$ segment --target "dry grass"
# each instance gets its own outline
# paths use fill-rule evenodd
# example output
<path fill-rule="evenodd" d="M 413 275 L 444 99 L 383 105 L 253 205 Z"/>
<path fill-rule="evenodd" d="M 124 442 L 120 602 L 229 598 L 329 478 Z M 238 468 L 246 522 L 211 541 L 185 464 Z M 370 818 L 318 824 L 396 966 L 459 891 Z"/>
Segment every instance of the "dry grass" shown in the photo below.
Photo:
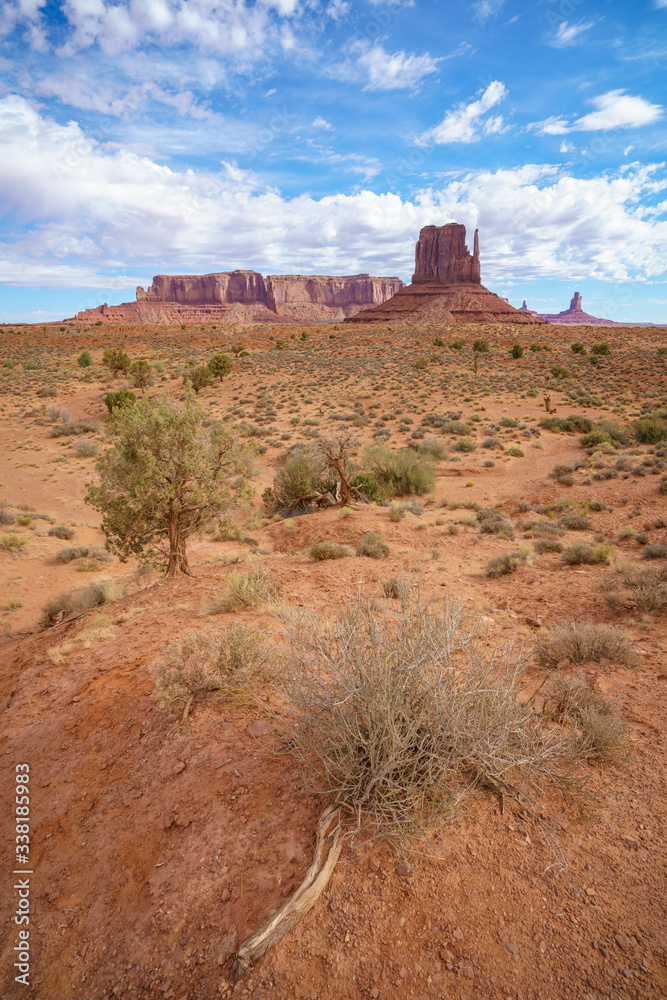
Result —
<path fill-rule="evenodd" d="M 235 622 L 223 631 L 207 632 L 199 630 L 188 633 L 183 639 L 166 645 L 163 649 L 156 671 L 156 684 L 155 691 L 158 702 L 165 709 L 171 711 L 175 704 L 183 706 L 183 719 L 187 716 L 194 699 L 199 695 L 210 691 L 239 689 L 244 687 L 265 668 L 266 652 L 261 642 L 259 630 Z"/>
<path fill-rule="evenodd" d="M 227 578 L 228 590 L 221 594 L 217 593 L 207 604 L 204 613 L 211 614 L 223 611 L 248 610 L 260 607 L 278 594 L 280 589 L 279 584 L 263 571 L 252 569 L 247 571 L 239 570 L 233 570 Z"/>
<path fill-rule="evenodd" d="M 617 715 L 612 701 L 592 690 L 584 679 L 555 676 L 550 686 L 544 705 L 544 711 L 551 718 L 561 722 L 571 721 L 575 728 L 579 755 L 586 760 L 609 764 L 620 764 L 625 746 L 625 735 L 623 722 Z"/>
<path fill-rule="evenodd" d="M 647 613 L 660 610 L 667 605 L 667 562 L 660 565 L 638 568 L 627 566 L 621 568 L 615 577 L 604 581 L 601 587 L 606 601 L 613 610 L 618 611 L 629 605 Z"/>
<path fill-rule="evenodd" d="M 354 551 L 350 546 L 333 542 L 328 542 L 316 542 L 311 545 L 308 551 L 309 555 L 314 559 L 319 561 L 331 559 L 338 559 L 354 555 Z"/>
<path fill-rule="evenodd" d="M 552 626 L 538 634 L 534 652 L 536 661 L 540 667 L 554 669 L 564 663 L 582 664 L 588 662 L 599 662 L 604 659 L 622 666 L 632 667 L 638 663 L 638 657 L 630 643 L 622 632 L 616 628 L 587 621 L 579 622 L 572 621 Z"/>
<path fill-rule="evenodd" d="M 434 820 L 451 815 L 463 798 L 477 788 L 526 800 L 535 796 L 543 783 L 559 783 L 572 764 L 572 740 L 560 726 L 549 726 L 518 698 L 524 668 L 522 656 L 510 645 L 489 652 L 476 623 L 461 603 L 428 601 L 406 579 L 399 589 L 400 604 L 383 613 L 361 591 L 322 614 L 309 609 L 282 609 L 286 640 L 280 672 L 282 689 L 294 707 L 289 734 L 310 790 L 329 794 L 358 830 L 363 825 L 374 836 L 387 837 L 402 850 Z"/>
<path fill-rule="evenodd" d="M 108 579 L 101 579 L 78 591 L 61 593 L 52 599 L 43 606 L 40 624 L 44 629 L 71 615 L 80 615 L 96 607 L 102 606 L 120 599 L 123 595 L 123 590 Z"/>

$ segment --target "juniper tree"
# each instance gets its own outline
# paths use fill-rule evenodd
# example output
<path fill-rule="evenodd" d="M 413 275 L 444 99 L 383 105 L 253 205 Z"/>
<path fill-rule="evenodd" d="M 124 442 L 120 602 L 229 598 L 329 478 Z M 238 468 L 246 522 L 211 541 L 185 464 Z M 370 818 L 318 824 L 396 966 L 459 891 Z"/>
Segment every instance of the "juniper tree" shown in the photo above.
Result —
<path fill-rule="evenodd" d="M 191 574 L 185 547 L 188 538 L 210 521 L 228 522 L 232 510 L 249 498 L 248 467 L 249 447 L 230 423 L 209 423 L 206 412 L 196 401 L 192 390 L 188 390 L 182 407 L 168 397 L 154 401 L 142 400 L 135 405 L 114 410 L 107 426 L 112 444 L 95 464 L 99 482 L 88 484 L 86 501 L 102 513 L 102 529 L 106 536 L 106 547 L 125 562 L 132 554 L 145 561 L 164 560 L 167 576 L 172 577 L 180 573 Z"/>

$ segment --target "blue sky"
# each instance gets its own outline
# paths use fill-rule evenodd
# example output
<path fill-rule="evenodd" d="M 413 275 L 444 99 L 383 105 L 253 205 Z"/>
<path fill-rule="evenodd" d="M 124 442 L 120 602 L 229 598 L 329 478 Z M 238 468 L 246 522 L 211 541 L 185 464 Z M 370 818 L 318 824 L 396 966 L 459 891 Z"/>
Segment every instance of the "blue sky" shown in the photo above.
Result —
<path fill-rule="evenodd" d="M 154 273 L 199 273 L 247 266 L 265 273 L 376 274 L 411 278 L 416 240 L 421 226 L 455 221 L 480 230 L 483 283 L 498 293 L 543 312 L 565 309 L 576 287 L 587 311 L 615 319 L 667 322 L 667 0 L 303 0 L 0 0 L 0 322 L 54 320 L 90 306 L 132 300 L 136 285 L 148 285 Z"/>

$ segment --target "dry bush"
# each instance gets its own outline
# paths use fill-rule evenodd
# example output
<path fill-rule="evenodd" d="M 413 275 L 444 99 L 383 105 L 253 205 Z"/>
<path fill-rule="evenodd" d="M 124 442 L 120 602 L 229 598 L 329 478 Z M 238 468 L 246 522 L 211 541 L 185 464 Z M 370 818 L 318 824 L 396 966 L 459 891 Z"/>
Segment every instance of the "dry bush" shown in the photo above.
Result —
<path fill-rule="evenodd" d="M 620 630 L 612 626 L 597 624 L 590 621 L 569 621 L 549 628 L 538 633 L 534 651 L 536 661 L 540 667 L 554 669 L 564 662 L 579 664 L 589 662 L 599 662 L 603 658 L 618 665 L 631 667 L 637 665 L 638 657 L 630 643 Z"/>
<path fill-rule="evenodd" d="M 497 535 L 507 540 L 514 540 L 514 529 L 511 520 L 497 509 L 491 508 L 489 509 L 483 509 L 477 512 L 476 519 L 480 526 L 481 533 Z"/>
<path fill-rule="evenodd" d="M 405 581 L 399 577 L 393 577 L 381 583 L 384 596 L 391 599 L 404 600 L 409 596 L 409 588 Z"/>
<path fill-rule="evenodd" d="M 593 546 L 582 542 L 578 542 L 566 548 L 562 553 L 561 558 L 564 563 L 568 565 L 582 565 L 580 564 L 593 565 L 603 563 L 609 563 L 613 557 L 615 550 L 614 546 L 608 544 L 602 543 Z"/>
<path fill-rule="evenodd" d="M 615 577 L 604 581 L 601 587 L 606 601 L 613 610 L 618 611 L 627 604 L 632 604 L 643 612 L 657 611 L 667 605 L 667 562 L 657 566 L 637 568 L 627 566 L 620 569 Z"/>
<path fill-rule="evenodd" d="M 350 546 L 333 542 L 328 542 L 316 542 L 311 545 L 308 551 L 310 556 L 316 560 L 320 560 L 337 559 L 354 555 L 354 551 Z"/>
<path fill-rule="evenodd" d="M 224 605 L 220 610 L 248 609 L 258 607 L 277 595 L 280 589 L 278 583 L 261 570 L 235 570 L 229 573 L 227 580 L 229 590 L 223 599 Z"/>
<path fill-rule="evenodd" d="M 560 782 L 571 763 L 571 738 L 558 727 L 549 726 L 527 706 L 521 705 L 518 697 L 523 671 L 522 658 L 511 645 L 489 652 L 477 624 L 460 603 L 428 601 L 406 580 L 401 603 L 383 614 L 361 591 L 322 614 L 308 608 L 282 609 L 286 641 L 280 668 L 283 690 L 294 707 L 289 733 L 310 790 L 328 794 L 358 830 L 362 824 L 375 836 L 387 837 L 401 849 L 437 818 L 450 815 L 464 797 L 477 788 L 530 799 L 543 783 Z"/>
<path fill-rule="evenodd" d="M 551 552 L 562 553 L 564 548 L 562 543 L 556 538 L 551 538 L 547 537 L 537 539 L 534 544 L 534 550 L 538 555 L 546 552 Z"/>
<path fill-rule="evenodd" d="M 548 717 L 560 722 L 571 721 L 575 728 L 575 737 L 578 755 L 587 760 L 610 764 L 619 764 L 625 745 L 625 735 L 623 722 L 617 715 L 612 701 L 592 690 L 584 679 L 556 676 L 553 680 L 545 698 L 544 711 Z"/>
<path fill-rule="evenodd" d="M 64 592 L 48 601 L 43 607 L 40 621 L 41 627 L 46 628 L 71 615 L 81 615 L 96 607 L 102 606 L 120 599 L 124 594 L 123 590 L 109 579 L 102 579 L 94 582 L 80 591 Z"/>
<path fill-rule="evenodd" d="M 386 557 L 390 551 L 389 547 L 384 541 L 380 535 L 376 533 L 369 532 L 358 543 L 356 547 L 356 552 L 357 556 L 365 556 L 377 559 Z"/>
<path fill-rule="evenodd" d="M 490 560 L 486 568 L 486 575 L 492 578 L 497 578 L 517 571 L 520 566 L 528 561 L 530 551 L 529 547 L 524 544 L 516 551 L 500 555 Z"/>
<path fill-rule="evenodd" d="M 156 696 L 160 706 L 170 711 L 175 704 L 183 704 L 183 719 L 187 716 L 193 701 L 199 695 L 210 691 L 243 688 L 255 676 L 263 670 L 266 660 L 266 651 L 261 642 L 259 630 L 236 622 L 221 632 L 206 632 L 198 630 L 189 633 L 182 639 L 166 645 L 163 649 L 156 671 Z"/>
<path fill-rule="evenodd" d="M 70 527 L 63 525 L 53 526 L 48 532 L 48 535 L 63 540 L 70 540 L 74 537 L 75 531 Z"/>

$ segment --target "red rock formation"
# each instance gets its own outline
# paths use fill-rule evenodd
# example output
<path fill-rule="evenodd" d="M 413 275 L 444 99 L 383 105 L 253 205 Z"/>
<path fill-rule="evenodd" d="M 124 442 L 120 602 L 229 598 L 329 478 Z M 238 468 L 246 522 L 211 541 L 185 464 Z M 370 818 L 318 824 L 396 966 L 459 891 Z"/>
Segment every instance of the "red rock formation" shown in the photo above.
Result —
<path fill-rule="evenodd" d="M 466 283 L 481 284 L 478 230 L 475 230 L 474 245 L 474 254 L 470 254 L 465 243 L 466 233 L 465 226 L 453 223 L 440 227 L 431 225 L 422 228 L 416 247 L 415 260 L 415 272 L 412 278 L 413 285 L 433 282 L 443 285 Z"/>
<path fill-rule="evenodd" d="M 147 291 L 140 286 L 136 290 L 137 301 L 110 307 L 106 305 L 80 312 L 74 319 L 81 322 L 128 323 L 285 322 L 307 322 L 342 321 L 367 306 L 382 303 L 405 286 L 399 278 L 378 278 L 363 274 L 342 277 L 330 276 L 272 275 L 265 278 L 256 271 L 237 270 L 203 275 L 181 276 L 156 275 Z"/>
<path fill-rule="evenodd" d="M 365 309 L 345 322 L 420 322 L 431 323 L 450 322 L 493 323 L 542 323 L 543 321 L 530 312 L 517 310 L 507 302 L 481 285 L 479 242 L 478 230 L 475 231 L 474 252 L 470 254 L 465 243 L 466 227 L 453 223 L 441 227 L 429 226 L 422 228 L 416 247 L 415 271 L 412 284 L 401 289 L 389 300 L 373 308 Z"/>
<path fill-rule="evenodd" d="M 595 317 L 587 313 L 582 310 L 582 295 L 576 291 L 570 302 L 569 308 L 557 314 L 537 314 L 543 319 L 551 323 L 570 325 L 609 326 L 617 326 L 628 325 L 605 319 Z"/>

